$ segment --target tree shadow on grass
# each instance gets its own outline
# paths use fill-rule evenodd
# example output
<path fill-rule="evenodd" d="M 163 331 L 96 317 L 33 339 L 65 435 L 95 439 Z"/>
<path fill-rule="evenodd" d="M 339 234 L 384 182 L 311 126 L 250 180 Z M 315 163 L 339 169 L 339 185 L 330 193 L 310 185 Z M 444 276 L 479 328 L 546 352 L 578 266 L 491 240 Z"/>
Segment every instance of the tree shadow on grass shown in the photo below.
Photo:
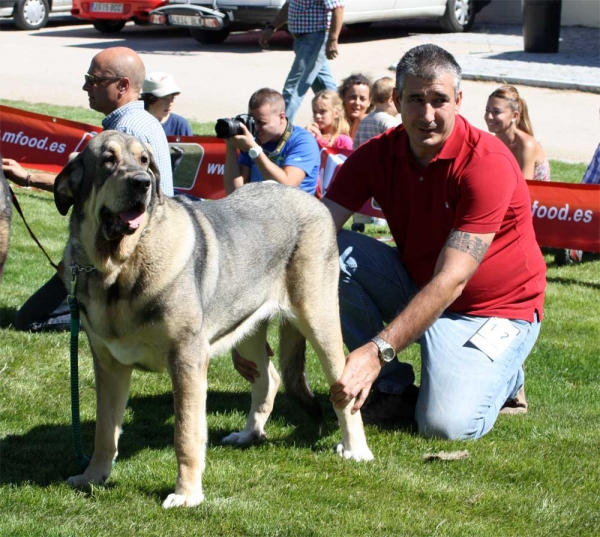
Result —
<path fill-rule="evenodd" d="M 44 486 L 64 481 L 70 476 L 81 472 L 74 455 L 72 427 L 68 425 L 38 425 L 22 435 L 6 435 L 0 442 L 0 484 L 22 485 L 27 483 Z M 129 401 L 123 433 L 120 439 L 118 461 L 125 461 L 144 449 L 173 449 L 173 400 L 171 392 L 158 395 L 132 397 Z M 279 442 L 301 448 L 312 448 L 319 438 L 319 429 L 294 400 L 281 392 L 277 397 L 274 410 L 270 420 L 282 420 L 294 427 L 289 436 Z M 209 392 L 207 401 L 209 424 L 211 414 L 218 413 L 222 415 L 241 413 L 246 416 L 250 408 L 250 393 L 230 392 Z M 333 410 L 326 396 L 317 396 L 325 416 L 323 435 L 331 434 L 337 427 Z M 93 451 L 95 420 L 81 423 L 82 444 L 85 455 L 91 457 Z M 219 444 L 222 438 L 232 431 L 219 426 L 209 428 L 209 446 Z"/>

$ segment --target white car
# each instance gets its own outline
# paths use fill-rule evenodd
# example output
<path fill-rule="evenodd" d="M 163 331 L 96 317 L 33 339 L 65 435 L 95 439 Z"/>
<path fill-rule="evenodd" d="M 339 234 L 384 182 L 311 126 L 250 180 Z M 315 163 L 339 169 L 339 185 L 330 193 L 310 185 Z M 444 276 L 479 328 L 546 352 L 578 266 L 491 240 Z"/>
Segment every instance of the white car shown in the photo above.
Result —
<path fill-rule="evenodd" d="M 36 30 L 45 26 L 47 22 L 50 13 L 62 13 L 69 14 L 72 4 L 72 0 L 0 0 L 0 18 L 8 18 L 12 17 L 16 26 L 20 29 L 25 30 Z"/>
<path fill-rule="evenodd" d="M 231 31 L 261 28 L 264 24 L 272 20 L 286 0 L 170 0 L 168 4 L 151 12 L 149 20 L 151 24 L 179 26 L 190 28 L 190 34 L 199 42 L 205 44 L 221 43 L 226 39 Z M 422 18 L 437 19 L 445 30 L 452 32 L 460 32 L 468 30 L 474 22 L 475 14 L 492 0 L 345 0 L 344 23 L 348 25 L 366 25 L 378 21 Z"/>

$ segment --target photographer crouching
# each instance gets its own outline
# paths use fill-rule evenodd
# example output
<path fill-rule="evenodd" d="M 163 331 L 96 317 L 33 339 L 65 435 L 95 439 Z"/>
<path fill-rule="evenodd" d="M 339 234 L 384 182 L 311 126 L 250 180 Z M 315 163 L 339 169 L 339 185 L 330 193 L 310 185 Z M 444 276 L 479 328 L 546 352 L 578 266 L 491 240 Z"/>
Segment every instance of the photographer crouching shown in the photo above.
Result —
<path fill-rule="evenodd" d="M 215 127 L 217 136 L 226 140 L 226 158 L 224 172 L 224 184 L 227 195 L 248 182 L 257 182 L 265 180 L 273 180 L 286 185 L 298 187 L 314 196 L 317 188 L 320 159 L 320 150 L 314 136 L 304 129 L 291 124 L 286 117 L 284 100 L 281 94 L 274 89 L 262 88 L 255 92 L 249 100 L 248 113 L 231 119 L 219 119 Z M 241 151 L 238 159 L 237 150 Z"/>

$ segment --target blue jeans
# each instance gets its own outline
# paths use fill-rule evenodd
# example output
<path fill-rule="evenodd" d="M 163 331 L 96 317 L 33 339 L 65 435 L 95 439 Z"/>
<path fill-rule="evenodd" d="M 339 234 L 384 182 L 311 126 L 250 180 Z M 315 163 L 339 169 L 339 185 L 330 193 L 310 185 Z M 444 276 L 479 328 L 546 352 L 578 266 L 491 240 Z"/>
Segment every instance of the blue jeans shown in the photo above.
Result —
<path fill-rule="evenodd" d="M 325 54 L 326 32 L 322 31 L 305 34 L 294 39 L 294 48 L 295 58 L 285 83 L 282 93 L 285 103 L 287 117 L 292 123 L 305 95 L 311 87 L 315 93 L 325 89 L 338 90 Z"/>
<path fill-rule="evenodd" d="M 421 349 L 421 381 L 415 416 L 420 435 L 451 439 L 476 439 L 490 431 L 504 403 L 515 396 L 524 381 L 523 364 L 539 335 L 540 323 L 516 320 L 510 322 L 521 331 L 501 356 L 493 360 L 468 341 L 489 318 L 446 312 L 418 339 Z M 337 237 L 340 254 L 340 309 L 344 341 L 350 351 L 362 345 L 379 332 L 402 311 L 419 290 L 405 268 L 398 250 L 362 234 L 342 230 Z M 401 393 L 407 383 L 406 365 L 396 360 L 385 366 L 376 381 L 376 388 L 382 392 Z"/>

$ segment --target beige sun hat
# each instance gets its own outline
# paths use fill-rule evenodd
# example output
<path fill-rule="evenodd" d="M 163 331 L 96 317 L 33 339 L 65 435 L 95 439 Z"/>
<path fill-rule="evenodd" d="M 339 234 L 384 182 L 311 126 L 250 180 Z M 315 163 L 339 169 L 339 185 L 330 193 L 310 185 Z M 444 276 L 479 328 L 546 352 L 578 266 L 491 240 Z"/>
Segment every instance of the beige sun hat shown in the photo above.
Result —
<path fill-rule="evenodd" d="M 172 75 L 164 72 L 153 72 L 148 75 L 145 80 L 142 87 L 142 93 L 154 95 L 156 97 L 164 97 L 168 95 L 181 93 L 180 89 L 176 84 Z"/>

